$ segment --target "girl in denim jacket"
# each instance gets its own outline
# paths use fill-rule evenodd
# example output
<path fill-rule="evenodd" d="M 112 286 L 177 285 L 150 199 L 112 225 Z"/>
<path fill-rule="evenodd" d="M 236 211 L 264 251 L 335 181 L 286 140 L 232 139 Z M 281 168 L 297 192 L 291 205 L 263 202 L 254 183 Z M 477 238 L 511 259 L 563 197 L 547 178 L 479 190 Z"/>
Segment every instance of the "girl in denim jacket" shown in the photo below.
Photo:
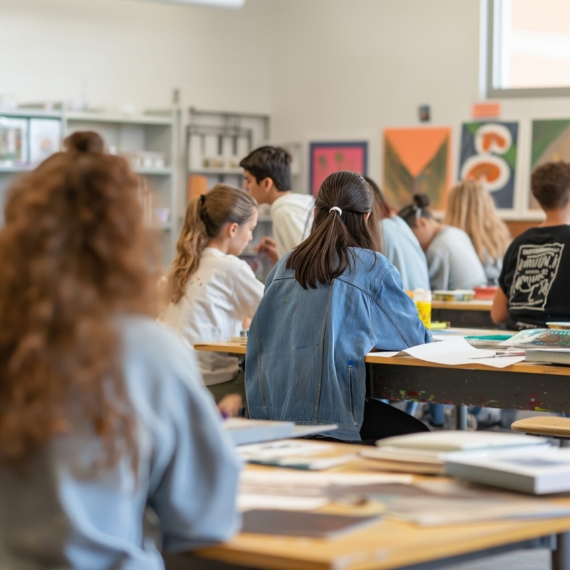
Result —
<path fill-rule="evenodd" d="M 373 211 L 373 195 L 364 177 L 352 172 L 340 172 L 331 175 L 324 181 L 316 198 L 314 220 L 310 236 L 291 253 L 280 260 L 267 279 L 265 294 L 251 324 L 246 359 L 246 391 L 250 417 L 258 419 L 287 420 L 306 425 L 338 424 L 339 429 L 326 435 L 345 441 L 359 441 L 364 415 L 366 388 L 365 355 L 373 349 L 394 351 L 431 341 L 431 336 L 419 319 L 415 305 L 403 290 L 400 276 L 392 264 L 379 252 L 380 236 L 379 224 Z"/>

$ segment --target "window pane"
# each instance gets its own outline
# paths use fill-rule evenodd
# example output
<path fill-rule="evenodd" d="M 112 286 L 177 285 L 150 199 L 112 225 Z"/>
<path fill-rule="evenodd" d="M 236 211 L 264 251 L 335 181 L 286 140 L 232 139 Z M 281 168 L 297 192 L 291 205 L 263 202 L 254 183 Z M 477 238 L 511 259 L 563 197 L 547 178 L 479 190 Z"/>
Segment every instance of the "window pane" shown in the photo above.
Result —
<path fill-rule="evenodd" d="M 500 28 L 498 39 L 499 46 L 497 83 L 499 88 L 529 88 L 570 87 L 570 0 L 499 0 L 497 16 Z"/>

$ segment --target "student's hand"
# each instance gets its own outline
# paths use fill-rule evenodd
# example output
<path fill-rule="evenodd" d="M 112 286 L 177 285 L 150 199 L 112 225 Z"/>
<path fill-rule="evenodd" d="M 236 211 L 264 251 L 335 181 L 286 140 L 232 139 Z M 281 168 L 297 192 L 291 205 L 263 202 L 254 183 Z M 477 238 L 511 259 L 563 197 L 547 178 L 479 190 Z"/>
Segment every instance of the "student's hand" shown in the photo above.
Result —
<path fill-rule="evenodd" d="M 240 412 L 243 407 L 243 402 L 241 396 L 238 394 L 229 394 L 220 401 L 217 406 L 221 414 L 225 418 L 232 417 L 236 417 Z"/>
<path fill-rule="evenodd" d="M 242 323 L 242 330 L 248 330 L 250 327 L 252 320 L 251 318 L 246 318 L 248 319 L 244 319 Z"/>
<path fill-rule="evenodd" d="M 259 245 L 255 249 L 256 253 L 264 253 L 274 264 L 278 262 L 279 257 L 277 251 L 275 239 L 267 237 L 261 239 Z"/>

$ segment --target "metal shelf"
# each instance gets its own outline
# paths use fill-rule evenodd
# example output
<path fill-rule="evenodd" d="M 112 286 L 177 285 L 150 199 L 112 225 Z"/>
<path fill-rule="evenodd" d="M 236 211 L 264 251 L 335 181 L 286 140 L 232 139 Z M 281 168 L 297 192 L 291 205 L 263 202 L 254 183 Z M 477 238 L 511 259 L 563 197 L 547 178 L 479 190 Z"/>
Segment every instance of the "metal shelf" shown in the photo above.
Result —
<path fill-rule="evenodd" d="M 66 112 L 66 119 L 70 122 L 89 122 L 112 123 L 171 126 L 173 125 L 173 119 L 171 115 L 168 116 L 148 115 L 143 114 L 131 115 L 116 113 L 103 113 L 99 114 L 94 112 L 72 112 Z"/>
<path fill-rule="evenodd" d="M 236 175 L 240 176 L 244 174 L 241 168 L 237 169 L 230 169 L 208 168 L 206 167 L 202 169 L 192 169 L 188 172 L 191 176 L 192 174 L 205 175 Z"/>
<path fill-rule="evenodd" d="M 162 168 L 143 168 L 133 169 L 136 174 L 152 176 L 168 176 L 172 175 L 172 168 L 168 167 Z"/>
<path fill-rule="evenodd" d="M 21 165 L 23 166 L 0 166 L 0 173 L 7 174 L 21 173 L 28 172 L 32 171 L 35 167 L 31 166 L 27 166 Z"/>

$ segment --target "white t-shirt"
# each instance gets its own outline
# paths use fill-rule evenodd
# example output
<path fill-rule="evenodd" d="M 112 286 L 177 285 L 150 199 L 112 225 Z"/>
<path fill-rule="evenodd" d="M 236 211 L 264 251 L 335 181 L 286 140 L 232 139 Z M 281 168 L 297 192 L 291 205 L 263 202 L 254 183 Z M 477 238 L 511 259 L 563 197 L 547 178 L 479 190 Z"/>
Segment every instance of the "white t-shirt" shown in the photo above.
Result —
<path fill-rule="evenodd" d="M 184 339 L 192 350 L 194 345 L 199 342 L 227 341 L 233 336 L 239 336 L 244 319 L 252 318 L 263 295 L 264 285 L 256 279 L 252 270 L 246 262 L 232 255 L 227 255 L 214 248 L 206 248 L 202 255 L 198 269 L 189 279 L 185 295 L 176 304 L 170 303 L 160 320 Z M 231 380 L 233 375 L 238 369 L 236 358 L 221 354 L 196 351 L 196 355 L 205 385 L 213 385 Z"/>
<path fill-rule="evenodd" d="M 274 201 L 271 207 L 271 214 L 273 222 L 273 232 L 276 243 L 278 254 L 280 258 L 293 249 L 308 237 L 311 229 L 313 218 L 314 198 L 307 194 L 300 194 L 289 192 Z"/>

